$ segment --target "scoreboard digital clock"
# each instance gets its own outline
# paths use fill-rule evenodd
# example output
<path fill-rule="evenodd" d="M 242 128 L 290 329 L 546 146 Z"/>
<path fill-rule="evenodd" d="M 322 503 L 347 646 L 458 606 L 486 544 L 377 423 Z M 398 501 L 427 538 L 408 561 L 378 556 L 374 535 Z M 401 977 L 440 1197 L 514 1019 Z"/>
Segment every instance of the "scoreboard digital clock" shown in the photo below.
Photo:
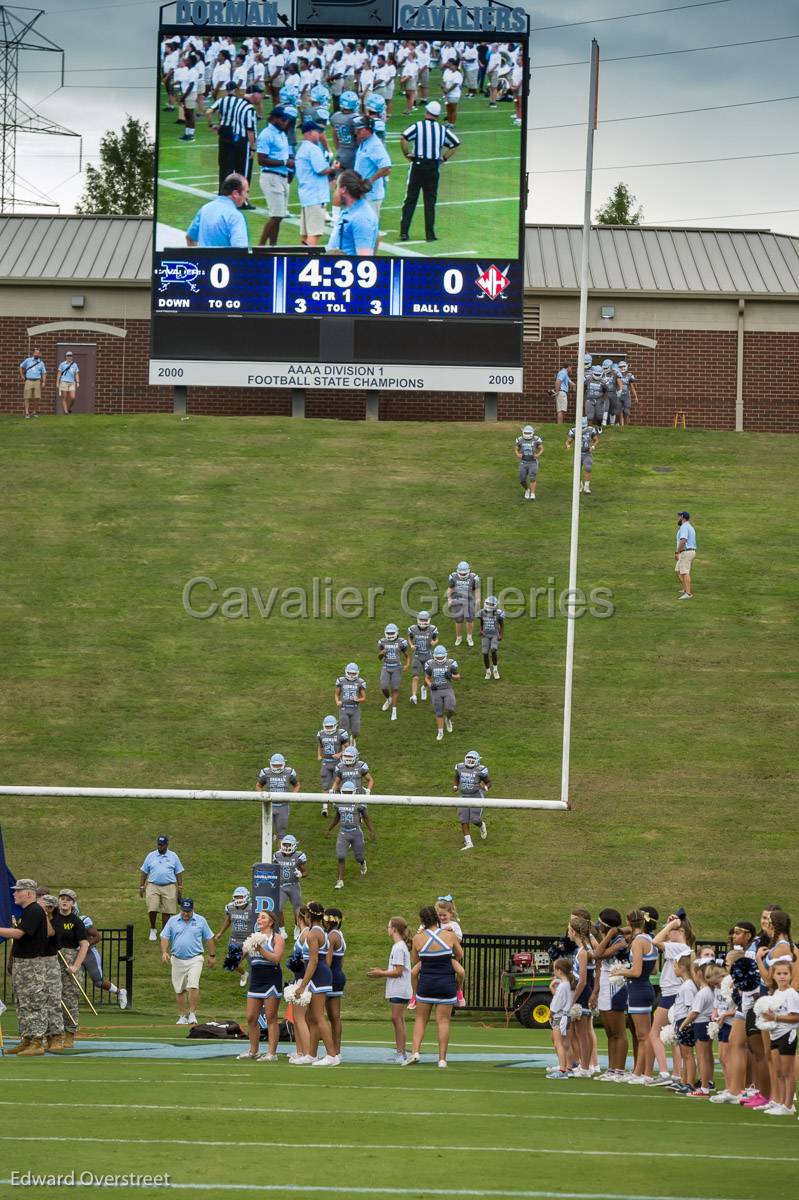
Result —
<path fill-rule="evenodd" d="M 520 263 L 466 263 L 462 260 L 285 255 L 260 252 L 192 250 L 178 256 L 168 252 L 157 255 L 154 271 L 154 308 L 156 312 L 258 315 L 302 315 L 376 317 L 424 317 L 443 320 L 521 320 L 523 292 Z"/>

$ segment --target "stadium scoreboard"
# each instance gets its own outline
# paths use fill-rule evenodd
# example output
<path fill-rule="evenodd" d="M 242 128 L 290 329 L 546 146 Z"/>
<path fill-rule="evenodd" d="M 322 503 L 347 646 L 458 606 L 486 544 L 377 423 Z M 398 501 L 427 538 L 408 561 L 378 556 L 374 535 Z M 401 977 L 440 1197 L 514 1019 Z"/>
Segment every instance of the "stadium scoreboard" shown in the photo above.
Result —
<path fill-rule="evenodd" d="M 349 4 L 297 0 L 297 12 L 282 5 L 184 2 L 164 6 L 158 41 L 227 37 L 238 47 L 255 38 L 295 47 L 335 41 L 370 46 L 392 39 L 398 47 L 424 38 L 440 56 L 442 45 L 483 43 L 483 63 L 497 50 L 500 62 L 523 62 L 521 126 L 500 129 L 495 152 L 469 148 L 470 139 L 490 111 L 485 96 L 479 109 L 461 104 L 462 124 L 455 125 L 460 159 L 441 163 L 440 174 L 450 187 L 437 212 L 437 234 L 445 248 L 468 208 L 480 217 L 470 225 L 469 251 L 433 253 L 438 245 L 419 240 L 408 245 L 396 235 L 404 181 L 392 177 L 380 217 L 381 237 L 375 254 L 366 257 L 297 244 L 297 220 L 283 223 L 287 245 L 242 247 L 189 245 L 185 233 L 189 221 L 169 226 L 162 216 L 177 192 L 189 196 L 191 212 L 216 196 L 215 177 L 198 186 L 198 167 L 190 168 L 185 184 L 174 167 L 166 168 L 166 129 L 158 129 L 152 301 L 150 383 L 182 386 L 344 388 L 446 391 L 522 391 L 523 252 L 526 102 L 529 65 L 526 14 L 504 5 L 398 5 L 388 19 L 385 0 L 354 0 Z M 254 185 L 250 241 L 267 216 Z M 499 197 L 491 195 L 493 161 L 504 165 Z M 424 117 L 423 110 L 401 120 L 398 129 Z M 395 149 L 400 133 L 391 128 L 386 145 Z M 272 104 L 267 92 L 261 128 Z M 420 195 L 416 223 L 421 226 L 423 202 Z M 294 195 L 288 211 L 299 211 Z"/>

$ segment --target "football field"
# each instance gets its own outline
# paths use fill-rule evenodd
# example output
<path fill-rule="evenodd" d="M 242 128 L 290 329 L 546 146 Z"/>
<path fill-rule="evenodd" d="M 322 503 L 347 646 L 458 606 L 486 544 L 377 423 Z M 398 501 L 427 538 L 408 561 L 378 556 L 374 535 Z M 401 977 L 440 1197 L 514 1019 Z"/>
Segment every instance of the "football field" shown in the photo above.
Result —
<path fill-rule="evenodd" d="M 146 1194 L 173 1191 L 220 1200 L 231 1196 L 308 1197 L 492 1197 L 516 1200 L 741 1200 L 794 1200 L 799 1156 L 795 1121 L 770 1121 L 753 1111 L 693 1102 L 661 1089 L 645 1089 L 581 1079 L 547 1081 L 542 1067 L 552 1060 L 548 1034 L 455 1022 L 448 1070 L 439 1070 L 429 1049 L 422 1064 L 409 1068 L 386 1065 L 388 1022 L 345 1026 L 345 1064 L 332 1070 L 291 1067 L 282 1054 L 275 1064 L 235 1061 L 244 1043 L 186 1042 L 131 1016 L 111 1028 L 96 1029 L 69 1054 L 19 1062 L 9 1057 L 0 1062 L 5 1128 L 0 1135 L 0 1195 L 67 1196 L 75 1193 L 70 1186 L 14 1187 L 14 1173 L 169 1176 L 168 1186 L 144 1189 Z"/>
<path fill-rule="evenodd" d="M 404 96 L 394 96 L 394 114 L 387 122 L 387 144 L 394 164 L 381 210 L 381 254 L 483 257 L 514 260 L 518 252 L 520 164 L 523 130 L 512 123 L 514 104 L 502 101 L 492 110 L 485 95 L 469 100 L 463 96 L 455 131 L 462 144 L 452 159 L 442 166 L 438 196 L 435 243 L 425 243 L 421 197 L 412 223 L 409 243 L 398 243 L 400 215 L 409 165 L 401 153 L 400 134 L 413 121 L 422 119 L 425 110 L 420 105 L 412 117 L 403 116 Z M 184 234 L 198 208 L 218 193 L 217 138 L 203 117 L 198 113 L 195 142 L 180 142 L 183 126 L 175 123 L 177 113 L 162 111 L 166 98 L 161 88 L 158 157 L 157 221 L 171 230 L 166 246 L 185 245 Z M 257 245 L 266 216 L 257 163 L 253 167 L 251 198 L 257 209 L 246 213 L 252 245 Z M 279 246 L 298 246 L 300 213 L 296 182 L 292 183 L 289 201 L 290 217 L 281 223 Z M 440 71 L 431 72 L 430 98 L 440 100 Z M 271 107 L 267 99 L 259 129 L 263 127 Z M 327 137 L 333 153 L 332 132 L 328 126 Z"/>

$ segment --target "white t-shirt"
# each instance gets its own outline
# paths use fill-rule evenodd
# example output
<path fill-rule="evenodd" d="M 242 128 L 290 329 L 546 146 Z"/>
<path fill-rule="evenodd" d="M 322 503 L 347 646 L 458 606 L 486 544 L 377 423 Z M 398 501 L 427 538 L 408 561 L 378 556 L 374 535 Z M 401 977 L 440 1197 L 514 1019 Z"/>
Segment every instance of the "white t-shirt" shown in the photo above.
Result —
<path fill-rule="evenodd" d="M 799 1014 L 799 993 L 792 986 L 788 988 L 774 992 L 771 998 L 772 1002 L 772 1008 L 777 1018 L 777 1026 L 770 1034 L 772 1041 L 776 1041 L 787 1033 L 792 1033 L 796 1038 L 799 1027 L 796 1023 L 791 1023 L 779 1020 L 780 1014 Z"/>
<path fill-rule="evenodd" d="M 224 60 L 214 66 L 212 74 L 212 83 L 215 88 L 227 84 L 231 78 L 231 64 Z"/>
<path fill-rule="evenodd" d="M 707 1023 L 710 1019 L 712 1012 L 714 1000 L 713 991 L 709 986 L 705 985 L 698 990 L 696 995 L 693 1000 L 691 1011 L 698 1013 L 694 1023 L 700 1024 Z"/>
<path fill-rule="evenodd" d="M 375 84 L 375 72 L 370 67 L 366 67 L 360 72 L 359 83 L 359 89 L 363 95 L 372 90 Z"/>
<path fill-rule="evenodd" d="M 689 948 L 684 943 L 667 941 L 662 947 L 663 961 L 660 983 L 661 996 L 668 997 L 676 995 L 679 991 L 680 981 L 675 972 L 673 963 Z"/>
<path fill-rule="evenodd" d="M 447 67 L 442 74 L 442 92 L 445 98 L 452 101 L 460 100 L 463 81 L 463 75 L 461 71 L 456 68 Z"/>
<path fill-rule="evenodd" d="M 407 58 L 404 62 L 401 69 L 401 77 L 403 82 L 407 81 L 409 83 L 415 84 L 418 77 L 419 65 L 416 59 Z"/>
<path fill-rule="evenodd" d="M 395 942 L 390 954 L 388 970 L 402 966 L 402 975 L 393 976 L 386 979 L 385 992 L 386 999 L 410 999 L 412 995 L 410 976 L 411 966 L 410 953 L 404 941 L 400 940 Z"/>
<path fill-rule="evenodd" d="M 731 1025 L 733 1021 L 734 1006 L 731 999 L 727 1000 L 719 987 L 714 990 L 714 1008 L 718 1017 L 723 1025 Z M 725 1012 L 730 1015 L 724 1016 Z"/>
<path fill-rule="evenodd" d="M 444 929 L 449 930 L 454 933 L 458 940 L 462 942 L 463 938 L 463 934 L 461 926 L 458 921 L 453 919 L 447 922 L 441 924 L 441 928 Z"/>
<path fill-rule="evenodd" d="M 375 79 L 377 86 L 386 86 L 390 85 L 396 75 L 396 67 L 392 64 L 388 64 L 377 68 L 375 72 Z"/>
<path fill-rule="evenodd" d="M 675 1026 L 681 1023 L 692 1009 L 695 997 L 698 990 L 693 980 L 689 979 L 680 983 L 671 1012 L 672 1021 Z"/>

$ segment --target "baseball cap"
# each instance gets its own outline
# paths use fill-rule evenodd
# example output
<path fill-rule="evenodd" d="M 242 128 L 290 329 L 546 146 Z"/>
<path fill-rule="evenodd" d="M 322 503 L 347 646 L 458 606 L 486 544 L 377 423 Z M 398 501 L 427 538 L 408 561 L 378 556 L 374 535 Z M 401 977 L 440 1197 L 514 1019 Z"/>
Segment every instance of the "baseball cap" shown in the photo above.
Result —
<path fill-rule="evenodd" d="M 355 131 L 364 129 L 371 130 L 373 125 L 370 119 L 362 116 L 358 116 L 353 121 L 352 126 Z"/>
<path fill-rule="evenodd" d="M 50 894 L 45 894 L 40 897 L 41 901 L 49 906 L 49 907 L 54 908 L 57 906 L 57 898 Z"/>
<path fill-rule="evenodd" d="M 435 101 L 431 101 L 426 105 L 425 112 L 436 117 L 441 114 L 441 106 L 439 102 Z"/>
<path fill-rule="evenodd" d="M 160 835 L 157 839 L 158 844 L 164 844 L 169 842 L 169 839 L 167 835 Z"/>
<path fill-rule="evenodd" d="M 73 352 L 71 351 L 67 351 L 66 353 L 66 357 L 73 357 Z"/>
<path fill-rule="evenodd" d="M 686 519 L 690 519 L 690 513 L 686 511 L 680 511 L 677 515 Z"/>
<path fill-rule="evenodd" d="M 281 106 L 283 115 L 285 117 L 292 120 L 296 120 L 299 114 L 298 110 L 294 105 L 289 104 Z"/>
<path fill-rule="evenodd" d="M 62 888 L 59 893 L 59 898 L 65 896 L 71 899 L 75 902 L 77 902 L 77 895 L 75 891 L 71 889 L 67 888 Z"/>
<path fill-rule="evenodd" d="M 302 123 L 302 132 L 305 133 L 311 131 L 316 131 L 323 132 L 325 127 L 312 118 L 306 117 Z"/>
<path fill-rule="evenodd" d="M 26 877 L 17 879 L 16 883 L 12 885 L 11 891 L 29 890 L 36 891 L 37 887 L 36 881 Z"/>
<path fill-rule="evenodd" d="M 180 902 L 180 906 L 181 910 L 186 911 L 192 911 L 194 907 L 193 900 L 190 898 L 183 898 Z"/>

